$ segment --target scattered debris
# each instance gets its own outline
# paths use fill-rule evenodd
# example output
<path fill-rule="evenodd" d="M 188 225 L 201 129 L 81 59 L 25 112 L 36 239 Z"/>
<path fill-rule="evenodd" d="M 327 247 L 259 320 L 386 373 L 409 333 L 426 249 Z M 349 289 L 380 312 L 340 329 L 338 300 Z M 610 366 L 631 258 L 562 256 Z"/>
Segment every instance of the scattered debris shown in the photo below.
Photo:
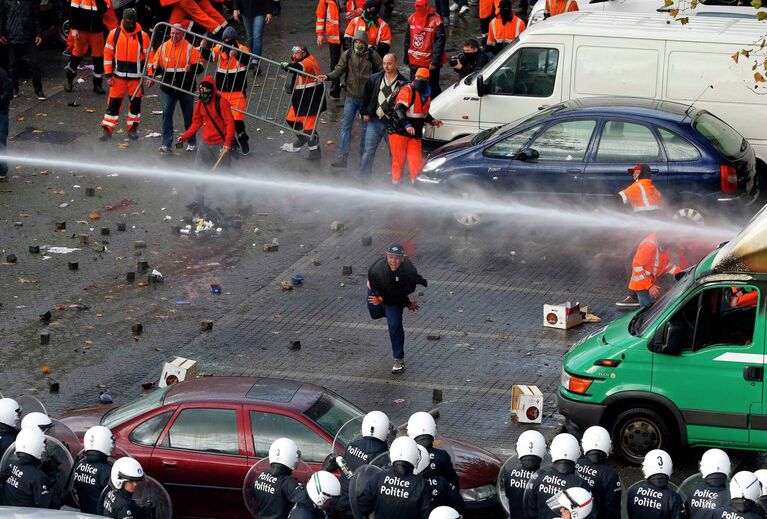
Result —
<path fill-rule="evenodd" d="M 290 282 L 292 281 L 282 281 L 281 284 L 282 289 L 286 291 L 292 290 L 294 288 L 292 283 Z"/>
<path fill-rule="evenodd" d="M 99 213 L 97 212 L 93 212 L 88 215 L 88 218 L 92 220 L 99 220 L 101 217 Z"/>
<path fill-rule="evenodd" d="M 99 394 L 99 399 L 100 403 L 105 404 L 110 404 L 114 403 L 112 398 L 109 394 L 104 391 L 100 391 Z"/>
<path fill-rule="evenodd" d="M 41 372 L 46 375 L 50 373 L 50 369 L 48 366 L 44 366 L 41 368 Z"/>
<path fill-rule="evenodd" d="M 149 264 L 148 261 L 142 260 L 137 262 L 136 267 L 136 271 L 143 274 L 147 272 L 149 268 Z"/>
<path fill-rule="evenodd" d="M 95 188 L 91 187 L 86 187 L 85 190 L 85 196 L 87 197 L 91 197 L 95 196 Z"/>
<path fill-rule="evenodd" d="M 154 269 L 153 269 L 148 278 L 149 282 L 157 284 L 158 283 L 162 283 L 164 279 L 163 275 L 158 270 Z"/>
<path fill-rule="evenodd" d="M 19 221 L 15 221 L 14 224 L 14 226 L 18 228 L 23 226 L 23 222 Z"/>
<path fill-rule="evenodd" d="M 85 234 L 82 234 L 78 236 L 79 243 L 82 245 L 88 244 L 89 242 L 89 235 Z"/>
<path fill-rule="evenodd" d="M 342 275 L 347 276 L 353 275 L 352 274 L 353 270 L 352 266 L 343 266 L 342 269 Z"/>
<path fill-rule="evenodd" d="M 110 235 L 111 231 L 109 227 L 101 227 L 100 232 L 100 233 L 102 236 L 106 236 Z"/>
<path fill-rule="evenodd" d="M 58 382 L 50 382 L 49 385 L 49 392 L 53 394 L 58 394 L 60 390 L 60 383 Z"/>
<path fill-rule="evenodd" d="M 39 283 L 39 279 L 31 279 L 22 277 L 18 277 L 18 282 L 21 284 L 35 284 Z"/>
<path fill-rule="evenodd" d="M 361 242 L 363 246 L 371 246 L 372 244 L 372 237 L 370 236 L 364 236 L 361 238 Z"/>
<path fill-rule="evenodd" d="M 313 266 L 319 266 L 321 265 L 321 261 L 317 258 L 314 258 L 312 261 Z"/>
<path fill-rule="evenodd" d="M 78 262 L 70 261 L 68 264 L 68 269 L 74 271 L 79 269 L 79 264 Z"/>
<path fill-rule="evenodd" d="M 141 240 L 138 240 L 134 241 L 134 248 L 145 248 L 147 247 L 147 243 L 145 241 Z"/>
<path fill-rule="evenodd" d="M 220 295 L 221 293 L 221 286 L 218 284 L 211 284 L 210 287 L 211 293 L 216 295 Z"/>
<path fill-rule="evenodd" d="M 201 323 L 201 330 L 204 331 L 211 331 L 213 327 L 213 323 L 215 323 L 211 320 L 202 320 Z"/>
<path fill-rule="evenodd" d="M 427 335 L 427 340 L 432 341 L 437 341 L 441 339 L 441 335 L 437 334 L 430 334 L 432 335 Z"/>
<path fill-rule="evenodd" d="M 17 263 L 17 256 L 14 254 L 8 254 L 6 257 L 6 263 L 10 264 L 14 264 Z"/>
<path fill-rule="evenodd" d="M 41 345 L 48 345 L 50 342 L 50 333 L 47 331 L 40 333 L 39 340 Z"/>
<path fill-rule="evenodd" d="M 432 401 L 436 403 L 442 402 L 443 400 L 443 391 L 440 389 L 434 388 L 432 394 Z"/>
<path fill-rule="evenodd" d="M 401 404 L 405 403 L 405 399 L 401 399 L 395 399 L 393 402 L 396 404 Z"/>
<path fill-rule="evenodd" d="M 117 228 L 118 232 L 125 232 L 126 230 L 126 224 L 124 223 L 117 223 Z"/>
<path fill-rule="evenodd" d="M 50 322 L 52 317 L 52 314 L 49 310 L 39 315 L 40 321 L 44 323 L 48 323 Z"/>
<path fill-rule="evenodd" d="M 64 208 L 68 207 L 69 203 L 67 202 L 66 202 L 59 204 L 58 208 Z"/>
<path fill-rule="evenodd" d="M 279 247 L 279 244 L 272 243 L 268 243 L 263 245 L 263 251 L 266 252 L 273 252 L 278 251 Z"/>
<path fill-rule="evenodd" d="M 301 285 L 305 279 L 304 275 L 300 274 L 296 274 L 291 278 L 291 282 L 292 282 L 294 286 L 297 285 Z"/>
<path fill-rule="evenodd" d="M 136 273 L 132 271 L 130 271 L 126 273 L 126 280 L 128 283 L 132 283 L 135 281 Z"/>
<path fill-rule="evenodd" d="M 178 305 L 191 305 L 191 303 L 190 301 L 182 300 L 177 300 L 173 301 L 173 304 Z"/>
<path fill-rule="evenodd" d="M 61 247 L 57 246 L 45 246 L 43 247 L 46 251 L 46 253 L 53 254 L 67 254 L 81 250 L 80 248 Z"/>
<path fill-rule="evenodd" d="M 301 349 L 301 341 L 299 340 L 290 340 L 289 343 L 289 349 L 292 351 L 296 351 Z"/>
<path fill-rule="evenodd" d="M 55 225 L 56 230 L 65 230 L 66 228 L 66 222 L 64 221 L 59 221 L 61 222 L 56 222 Z"/>
<path fill-rule="evenodd" d="M 136 323 L 132 324 L 131 329 L 133 336 L 138 336 L 142 334 L 143 332 L 143 324 L 139 323 Z"/>
<path fill-rule="evenodd" d="M 343 222 L 339 221 L 333 221 L 330 226 L 331 233 L 332 232 L 339 233 L 339 234 L 344 232 L 344 226 Z"/>

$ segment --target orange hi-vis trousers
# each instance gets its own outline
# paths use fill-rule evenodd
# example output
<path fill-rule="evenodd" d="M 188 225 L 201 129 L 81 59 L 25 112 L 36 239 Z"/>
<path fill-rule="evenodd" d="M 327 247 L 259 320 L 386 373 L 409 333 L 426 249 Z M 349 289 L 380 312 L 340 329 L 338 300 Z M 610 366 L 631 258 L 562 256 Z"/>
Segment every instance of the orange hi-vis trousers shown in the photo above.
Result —
<path fill-rule="evenodd" d="M 397 134 L 389 134 L 389 140 L 392 157 L 392 182 L 396 184 L 400 183 L 406 160 L 408 165 L 410 181 L 414 182 L 423 165 L 422 150 L 422 143 L 421 138 L 405 136 Z"/>

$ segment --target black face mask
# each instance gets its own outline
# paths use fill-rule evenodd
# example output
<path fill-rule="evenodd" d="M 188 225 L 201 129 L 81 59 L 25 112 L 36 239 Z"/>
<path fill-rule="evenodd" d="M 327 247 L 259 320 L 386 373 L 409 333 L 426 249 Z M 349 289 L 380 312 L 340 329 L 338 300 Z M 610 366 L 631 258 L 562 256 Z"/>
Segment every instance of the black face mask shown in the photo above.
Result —
<path fill-rule="evenodd" d="M 202 102 L 207 104 L 212 100 L 213 94 L 213 89 L 205 86 L 201 86 L 199 90 L 199 97 Z"/>
<path fill-rule="evenodd" d="M 377 9 L 368 9 L 363 11 L 363 19 L 367 21 L 374 21 L 377 19 L 378 11 Z"/>
<path fill-rule="evenodd" d="M 133 20 L 123 20 L 123 24 L 124 28 L 127 32 L 132 32 L 135 30 L 137 21 Z"/>
<path fill-rule="evenodd" d="M 423 95 L 427 93 L 429 88 L 429 84 L 428 80 L 422 79 L 416 79 L 414 82 L 414 86 L 415 88 L 418 93 Z"/>
<path fill-rule="evenodd" d="M 473 52 L 464 52 L 463 54 L 465 62 L 467 65 L 472 66 L 476 61 L 479 53 L 475 51 Z"/>

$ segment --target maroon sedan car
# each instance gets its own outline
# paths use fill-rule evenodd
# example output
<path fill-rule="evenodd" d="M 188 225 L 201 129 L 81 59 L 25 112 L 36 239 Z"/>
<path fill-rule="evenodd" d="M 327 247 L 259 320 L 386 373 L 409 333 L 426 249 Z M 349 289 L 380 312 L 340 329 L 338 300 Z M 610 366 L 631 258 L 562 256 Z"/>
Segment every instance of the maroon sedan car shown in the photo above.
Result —
<path fill-rule="evenodd" d="M 90 426 L 101 424 L 111 429 L 117 446 L 139 461 L 147 473 L 163 484 L 171 496 L 176 517 L 193 517 L 240 518 L 248 516 L 242 496 L 242 485 L 249 468 L 260 459 L 266 457 L 272 441 L 280 437 L 289 437 L 298 444 L 304 461 L 314 470 L 319 470 L 332 448 L 333 438 L 342 426 L 365 412 L 331 391 L 319 386 L 289 380 L 249 377 L 208 377 L 183 382 L 151 391 L 135 401 L 119 407 L 99 407 L 68 411 L 61 418 L 80 438 Z M 442 447 L 451 451 L 466 506 L 465 517 L 498 517 L 502 514 L 495 485 L 501 461 L 491 453 L 461 442 L 442 438 Z M 342 444 L 352 438 L 340 438 Z"/>

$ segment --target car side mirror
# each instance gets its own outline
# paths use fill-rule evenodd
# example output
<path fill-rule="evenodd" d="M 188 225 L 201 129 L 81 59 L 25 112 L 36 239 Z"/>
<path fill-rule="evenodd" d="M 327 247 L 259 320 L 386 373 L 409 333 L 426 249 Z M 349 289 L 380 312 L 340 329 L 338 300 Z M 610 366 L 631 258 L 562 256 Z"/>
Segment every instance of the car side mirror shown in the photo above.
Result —
<path fill-rule="evenodd" d="M 682 343 L 685 331 L 685 327 L 682 323 L 667 322 L 656 335 L 649 346 L 652 352 L 678 356 L 682 349 Z"/>
<path fill-rule="evenodd" d="M 528 161 L 535 160 L 539 158 L 539 153 L 537 150 L 530 148 L 524 148 L 518 152 L 514 157 L 514 159 L 524 161 Z"/>
<path fill-rule="evenodd" d="M 484 80 L 483 75 L 480 74 L 476 77 L 477 95 L 481 97 L 485 95 L 486 93 L 486 86 Z"/>

